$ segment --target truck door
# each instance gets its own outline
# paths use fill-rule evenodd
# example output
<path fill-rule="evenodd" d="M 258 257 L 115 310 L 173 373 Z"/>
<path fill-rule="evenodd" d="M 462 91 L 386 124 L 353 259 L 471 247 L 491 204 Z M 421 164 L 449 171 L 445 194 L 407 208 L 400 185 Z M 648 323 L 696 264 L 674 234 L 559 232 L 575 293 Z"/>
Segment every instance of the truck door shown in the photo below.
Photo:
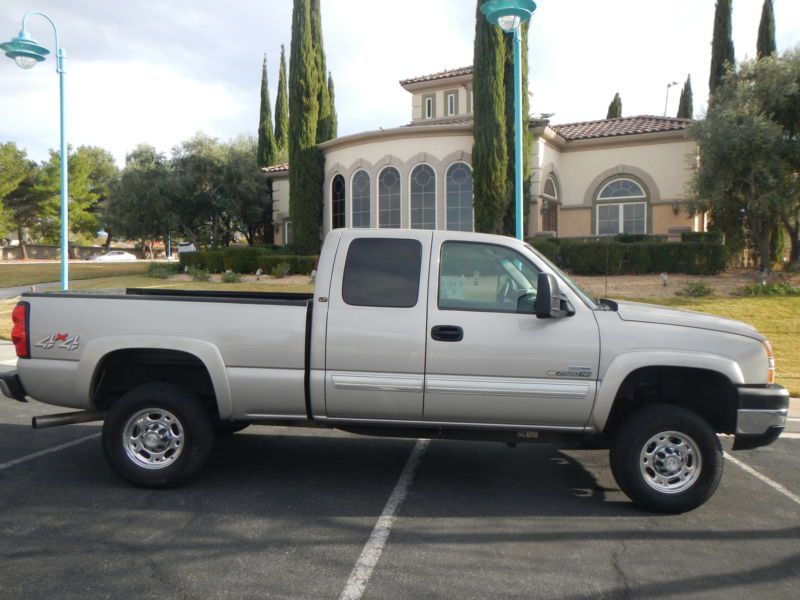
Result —
<path fill-rule="evenodd" d="M 539 270 L 528 255 L 497 243 L 476 241 L 475 237 L 459 240 L 457 235 L 436 233 L 434 237 L 431 281 L 428 304 L 429 310 L 424 419 L 428 421 L 580 428 L 588 421 L 594 398 L 599 357 L 599 331 L 592 310 L 576 298 L 575 315 L 549 319 L 538 319 L 532 312 L 532 301 L 518 310 L 519 298 L 527 293 L 530 300 L 535 292 Z"/>
<path fill-rule="evenodd" d="M 418 420 L 422 419 L 426 333 L 426 312 L 428 271 L 432 233 L 420 231 L 384 232 L 378 237 L 363 231 L 344 231 L 337 251 L 330 290 L 327 327 L 325 388 L 327 417 L 346 418 L 396 420 Z"/>

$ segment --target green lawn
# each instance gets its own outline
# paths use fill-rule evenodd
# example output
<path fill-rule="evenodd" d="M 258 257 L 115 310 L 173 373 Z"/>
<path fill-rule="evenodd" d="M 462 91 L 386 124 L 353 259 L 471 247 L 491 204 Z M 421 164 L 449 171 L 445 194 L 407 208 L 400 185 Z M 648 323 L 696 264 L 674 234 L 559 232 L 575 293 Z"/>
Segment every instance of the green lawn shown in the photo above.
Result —
<path fill-rule="evenodd" d="M 770 340 L 776 355 L 777 382 L 791 390 L 793 396 L 800 396 L 800 297 L 727 297 L 695 298 L 667 297 L 663 298 L 637 298 L 633 300 L 705 312 L 731 318 L 752 324 Z M 122 289 L 130 287 L 142 287 L 176 289 L 306 292 L 314 291 L 311 283 L 293 284 L 276 283 L 270 280 L 229 284 L 210 282 L 178 281 L 156 279 L 142 275 L 128 275 L 107 277 L 77 281 L 71 287 L 76 290 L 99 289 Z M 0 339 L 10 339 L 10 313 L 16 300 L 0 301 Z M 141 265 L 114 265 L 113 268 L 126 267 L 137 267 Z"/>
<path fill-rule="evenodd" d="M 60 281 L 60 264 L 56 263 L 39 264 L 31 263 L 22 263 L 20 264 L 0 264 L 0 287 L 10 287 L 23 286 L 39 283 Z M 69 276 L 71 281 L 118 275 L 126 275 L 143 274 L 147 272 L 148 262 L 126 263 L 98 263 L 89 261 L 80 263 L 69 263 Z"/>

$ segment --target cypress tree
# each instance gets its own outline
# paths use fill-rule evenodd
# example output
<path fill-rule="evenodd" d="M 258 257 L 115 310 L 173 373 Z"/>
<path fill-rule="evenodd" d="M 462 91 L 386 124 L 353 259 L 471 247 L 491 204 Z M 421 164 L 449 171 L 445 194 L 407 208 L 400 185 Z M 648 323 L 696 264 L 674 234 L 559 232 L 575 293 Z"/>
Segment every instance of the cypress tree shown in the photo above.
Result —
<path fill-rule="evenodd" d="M 474 124 L 474 145 L 472 150 L 475 230 L 480 232 L 499 233 L 503 232 L 505 217 L 508 210 L 508 159 L 506 133 L 504 77 L 505 55 L 505 45 L 500 28 L 489 24 L 479 10 L 484 0 L 477 0 L 476 25 L 474 47 L 473 102 Z"/>
<path fill-rule="evenodd" d="M 316 138 L 317 143 L 321 143 L 331 139 L 330 128 L 332 109 L 326 79 L 327 69 L 322 32 L 321 19 L 320 0 L 311 0 L 310 14 L 312 43 L 314 52 L 316 74 L 318 78 L 318 105 L 319 109 Z"/>
<path fill-rule="evenodd" d="M 316 71 L 316 62 L 312 38 L 310 0 L 294 0 L 293 7 L 289 78 L 289 154 L 290 212 L 294 235 L 294 245 L 299 252 L 315 253 L 319 247 L 321 229 L 323 164 L 320 151 L 316 148 L 316 136 L 318 120 L 319 77 Z"/>
<path fill-rule="evenodd" d="M 775 25 L 773 5 L 773 0 L 764 0 L 758 33 L 757 46 L 757 58 L 759 59 L 776 54 L 777 49 L 775 35 Z"/>
<path fill-rule="evenodd" d="M 504 74 L 506 125 L 506 143 L 508 158 L 507 178 L 509 198 L 507 211 L 504 223 L 504 231 L 506 235 L 514 236 L 516 229 L 515 179 L 516 161 L 515 156 L 514 87 L 514 61 L 513 34 L 505 34 L 506 56 Z M 527 226 L 530 207 L 530 195 L 531 173 L 529 167 L 531 140 L 529 125 L 530 100 L 528 94 L 528 22 L 523 22 L 520 27 L 521 45 L 521 63 L 522 117 L 523 139 L 522 149 L 523 171 L 523 191 L 522 195 L 523 213 L 523 234 L 527 236 Z"/>
<path fill-rule="evenodd" d="M 330 102 L 330 125 L 329 127 L 330 139 L 335 139 L 338 135 L 338 118 L 335 106 L 335 99 L 334 84 L 332 75 L 329 71 L 327 84 L 328 90 L 328 95 Z"/>
<path fill-rule="evenodd" d="M 682 90 L 679 103 L 677 118 L 693 119 L 693 94 L 691 84 L 691 77 L 689 74 Z"/>
<path fill-rule="evenodd" d="M 619 93 L 615 93 L 614 97 L 608 108 L 607 115 L 606 119 L 617 118 L 622 117 L 622 104 L 621 99 Z"/>
<path fill-rule="evenodd" d="M 712 44 L 712 52 L 709 85 L 709 90 L 712 95 L 722 80 L 726 73 L 735 63 L 734 47 L 732 39 L 731 17 L 732 11 L 732 0 L 717 0 L 716 6 Z"/>
<path fill-rule="evenodd" d="M 275 138 L 277 153 L 282 154 L 288 150 L 288 139 L 289 121 L 288 102 L 287 79 L 285 53 L 284 45 L 281 45 L 280 68 L 279 72 L 278 87 L 275 109 Z"/>
<path fill-rule="evenodd" d="M 262 167 L 271 165 L 275 163 L 276 153 L 275 141 L 273 131 L 272 116 L 268 85 L 267 59 L 265 53 L 262 68 L 261 93 L 260 115 L 259 119 L 257 155 L 258 165 Z"/>

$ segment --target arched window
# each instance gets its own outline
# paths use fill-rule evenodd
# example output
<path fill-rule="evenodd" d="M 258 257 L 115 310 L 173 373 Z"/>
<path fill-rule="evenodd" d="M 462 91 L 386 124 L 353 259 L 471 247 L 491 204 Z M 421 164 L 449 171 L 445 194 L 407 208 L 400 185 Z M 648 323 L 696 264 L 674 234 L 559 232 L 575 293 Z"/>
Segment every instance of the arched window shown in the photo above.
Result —
<path fill-rule="evenodd" d="M 361 228 L 370 228 L 370 178 L 368 172 L 360 170 L 355 173 L 352 182 L 352 191 L 351 195 L 352 201 L 352 227 Z"/>
<path fill-rule="evenodd" d="M 469 166 L 464 163 L 453 163 L 446 172 L 446 229 L 457 231 L 473 231 L 473 185 L 472 172 Z"/>
<path fill-rule="evenodd" d="M 426 229 L 436 229 L 436 179 L 434 171 L 429 165 L 421 164 L 414 168 L 411 174 L 410 187 L 410 216 L 411 228 Z"/>
<path fill-rule="evenodd" d="M 384 228 L 400 228 L 401 224 L 401 202 L 400 197 L 401 185 L 399 171 L 393 167 L 388 167 L 380 173 L 378 185 L 379 217 L 379 227 Z"/>
<path fill-rule="evenodd" d="M 554 175 L 549 175 L 546 180 L 542 195 L 542 207 L 541 211 L 542 219 L 542 231 L 547 231 L 558 232 L 558 192 Z"/>
<path fill-rule="evenodd" d="M 345 227 L 345 183 L 344 178 L 340 173 L 333 178 L 332 185 L 332 229 L 342 228 Z"/>
<path fill-rule="evenodd" d="M 639 182 L 627 177 L 618 177 L 607 182 L 601 187 L 596 197 L 596 231 L 597 235 L 638 234 L 645 234 L 647 230 L 647 192 Z"/>

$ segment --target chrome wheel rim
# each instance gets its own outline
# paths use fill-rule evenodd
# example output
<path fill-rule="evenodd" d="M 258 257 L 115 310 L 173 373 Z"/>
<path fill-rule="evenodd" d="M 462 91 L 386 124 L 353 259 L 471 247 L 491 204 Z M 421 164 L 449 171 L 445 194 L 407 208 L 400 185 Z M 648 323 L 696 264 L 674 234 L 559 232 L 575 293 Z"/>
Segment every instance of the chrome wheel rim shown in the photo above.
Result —
<path fill-rule="evenodd" d="M 128 420 L 123 430 L 123 446 L 128 457 L 138 466 L 148 469 L 162 469 L 174 463 L 180 455 L 185 444 L 184 428 L 176 416 L 167 410 L 156 408 L 150 408 L 139 411 Z"/>
<path fill-rule="evenodd" d="M 652 488 L 661 493 L 672 494 L 683 492 L 693 486 L 699 477 L 702 466 L 702 459 L 696 442 L 689 436 L 684 433 L 675 431 L 665 431 L 653 435 L 644 445 L 641 451 L 639 463 L 641 475 L 646 483 Z"/>

